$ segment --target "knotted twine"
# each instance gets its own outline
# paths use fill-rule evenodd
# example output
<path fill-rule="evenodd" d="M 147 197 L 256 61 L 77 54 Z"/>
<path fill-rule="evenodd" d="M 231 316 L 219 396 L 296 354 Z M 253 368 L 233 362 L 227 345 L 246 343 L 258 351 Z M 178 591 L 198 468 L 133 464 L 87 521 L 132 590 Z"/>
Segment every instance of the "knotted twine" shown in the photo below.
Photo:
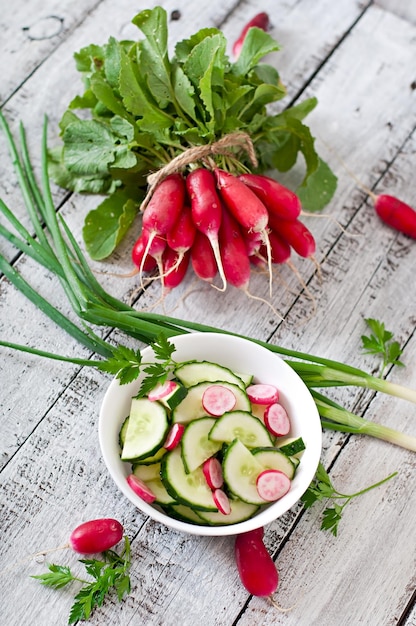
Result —
<path fill-rule="evenodd" d="M 141 204 L 140 211 L 144 211 L 152 196 L 155 190 L 162 180 L 171 174 L 179 172 L 183 168 L 192 163 L 205 160 L 212 156 L 219 155 L 226 155 L 233 156 L 229 149 L 233 147 L 240 147 L 246 151 L 253 166 L 257 167 L 258 163 L 253 143 L 251 137 L 246 133 L 241 131 L 237 131 L 226 135 L 217 141 L 212 143 L 199 146 L 194 146 L 187 149 L 182 153 L 173 158 L 171 161 L 155 172 L 148 175 L 147 180 L 149 187 L 145 197 Z"/>

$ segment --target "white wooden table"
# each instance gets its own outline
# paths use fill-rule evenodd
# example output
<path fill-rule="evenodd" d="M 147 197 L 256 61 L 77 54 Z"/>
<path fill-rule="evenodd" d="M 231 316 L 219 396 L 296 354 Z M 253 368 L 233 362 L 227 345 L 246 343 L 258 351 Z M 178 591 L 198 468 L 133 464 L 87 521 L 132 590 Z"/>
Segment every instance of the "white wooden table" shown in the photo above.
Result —
<path fill-rule="evenodd" d="M 232 538 L 202 538 L 175 533 L 144 517 L 118 492 L 101 459 L 97 434 L 97 414 L 110 377 L 96 371 L 1 350 L 0 621 L 6 625 L 56 626 L 66 624 L 74 590 L 51 591 L 29 577 L 46 571 L 45 565 L 27 557 L 35 552 L 63 544 L 72 528 L 83 520 L 104 516 L 118 517 L 132 541 L 132 594 L 121 603 L 108 602 L 93 614 L 90 624 L 213 626 L 284 624 L 288 626 L 407 626 L 416 625 L 416 454 L 369 438 L 324 431 L 323 461 L 340 491 L 351 492 L 379 480 L 397 469 L 398 477 L 348 505 L 337 538 L 319 528 L 324 503 L 305 512 L 298 506 L 266 528 L 266 544 L 275 557 L 281 580 L 276 599 L 282 607 L 294 607 L 282 614 L 263 599 L 250 597 L 240 583 L 234 562 Z M 261 10 L 270 12 L 274 35 L 283 48 L 273 59 L 288 89 L 287 104 L 315 95 L 320 104 L 307 119 L 321 152 L 339 178 L 337 194 L 324 213 L 332 218 L 304 218 L 317 239 L 321 278 L 311 262 L 295 262 L 316 302 L 315 312 L 291 271 L 282 269 L 282 285 L 275 289 L 274 303 L 286 319 L 282 324 L 266 307 L 231 288 L 223 295 L 204 285 L 183 298 L 192 279 L 166 298 L 165 309 L 178 317 L 203 322 L 372 370 L 377 363 L 362 353 L 360 337 L 366 330 L 364 317 L 381 319 L 405 348 L 402 357 L 407 367 L 389 372 L 389 379 L 416 387 L 416 242 L 384 226 L 339 161 L 340 156 L 366 185 L 380 192 L 391 192 L 416 207 L 414 176 L 416 157 L 416 7 L 414 1 L 289 0 L 185 2 L 167 0 L 161 3 L 169 13 L 180 10 L 180 19 L 169 23 L 172 43 L 205 26 L 218 26 L 232 43 L 246 21 Z M 0 100 L 14 131 L 21 119 L 27 128 L 33 161 L 39 167 L 41 126 L 47 112 L 52 140 L 57 134 L 57 124 L 70 98 L 82 89 L 71 56 L 85 44 L 106 42 L 109 36 L 132 38 L 137 32 L 130 22 L 136 12 L 157 3 L 101 0 L 19 0 L 2 4 L 0 23 Z M 3 279 L 0 285 L 1 338 L 65 354 L 87 358 L 88 353 L 59 330 Z M 350 409 L 402 431 L 416 435 L 416 407 L 400 400 L 346 389 L 336 397 Z M 21 201 L 4 142 L 0 136 L 1 196 L 21 216 Z M 15 263 L 41 292 L 62 305 L 65 296 L 51 284 L 49 275 L 22 255 Z M 86 212 L 97 204 L 96 197 L 70 196 L 62 208 L 78 240 Z M 126 299 L 135 285 L 133 279 L 123 281 L 103 275 L 103 284 L 113 294 Z M 119 272 L 129 271 L 132 235 L 111 260 Z M 155 282 L 138 303 L 144 308 L 154 305 L 161 293 Z M 49 560 L 77 568 L 77 555 L 65 550 Z M 267 282 L 256 276 L 252 290 L 267 297 Z M 12 259 L 17 255 L 3 240 L 0 251 Z M 67 197 L 62 190 L 55 190 L 57 202 Z"/>

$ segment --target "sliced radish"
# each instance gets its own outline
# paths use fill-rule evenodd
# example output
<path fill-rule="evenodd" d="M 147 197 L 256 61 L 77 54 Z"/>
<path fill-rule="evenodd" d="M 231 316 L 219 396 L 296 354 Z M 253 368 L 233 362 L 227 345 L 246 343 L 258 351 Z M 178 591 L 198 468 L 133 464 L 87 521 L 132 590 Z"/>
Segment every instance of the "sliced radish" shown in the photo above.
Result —
<path fill-rule="evenodd" d="M 277 402 L 279 399 L 279 391 L 274 385 L 261 383 L 248 386 L 246 390 L 248 396 L 251 402 L 258 404 L 267 405 Z"/>
<path fill-rule="evenodd" d="M 158 384 L 157 386 L 148 393 L 148 399 L 151 401 L 157 401 L 171 394 L 178 387 L 178 383 L 169 380 L 163 383 Z"/>
<path fill-rule="evenodd" d="M 213 384 L 208 387 L 203 394 L 202 399 L 202 404 L 205 411 L 210 415 L 217 417 L 223 415 L 224 413 L 233 409 L 236 403 L 236 397 L 232 390 L 222 385 Z"/>
<path fill-rule="evenodd" d="M 207 482 L 208 486 L 213 490 L 218 489 L 223 486 L 223 477 L 222 468 L 221 464 L 217 458 L 211 457 L 204 462 L 202 467 L 203 473 Z"/>
<path fill-rule="evenodd" d="M 146 502 L 150 503 L 154 502 L 156 498 L 155 494 L 151 491 L 145 483 L 136 476 L 134 474 L 130 474 L 127 478 L 127 482 L 136 495 L 137 495 Z"/>
<path fill-rule="evenodd" d="M 171 450 L 175 448 L 179 443 L 181 439 L 185 429 L 185 425 L 178 423 L 173 424 L 173 425 L 168 433 L 166 440 L 163 446 L 166 450 Z"/>
<path fill-rule="evenodd" d="M 216 489 L 213 493 L 213 499 L 216 506 L 219 512 L 225 515 L 229 515 L 231 512 L 231 507 L 229 499 L 225 492 L 221 489 Z"/>
<path fill-rule="evenodd" d="M 276 402 L 267 407 L 264 414 L 264 420 L 266 427 L 273 436 L 283 436 L 289 433 L 291 424 L 287 413 L 285 409 L 281 404 Z"/>
<path fill-rule="evenodd" d="M 290 490 L 291 482 L 286 474 L 279 470 L 270 469 L 266 469 L 259 474 L 256 481 L 257 490 L 260 497 L 267 501 L 276 501 L 286 494 Z"/>

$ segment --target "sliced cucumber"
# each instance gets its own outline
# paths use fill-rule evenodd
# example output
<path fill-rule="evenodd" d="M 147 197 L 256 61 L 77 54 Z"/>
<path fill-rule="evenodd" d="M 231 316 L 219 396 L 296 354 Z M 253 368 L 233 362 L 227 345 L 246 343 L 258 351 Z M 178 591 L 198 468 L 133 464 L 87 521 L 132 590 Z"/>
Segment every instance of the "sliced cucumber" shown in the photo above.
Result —
<path fill-rule="evenodd" d="M 254 378 L 253 374 L 249 374 L 237 372 L 234 372 L 235 375 L 243 381 L 245 387 L 246 387 L 251 384 L 252 384 Z"/>
<path fill-rule="evenodd" d="M 277 447 L 278 447 L 280 451 L 289 456 L 297 455 L 305 450 L 305 446 L 306 447 L 302 438 L 298 437 L 299 438 L 286 438 L 282 441 L 277 443 Z"/>
<path fill-rule="evenodd" d="M 225 515 L 219 512 L 207 512 L 199 511 L 198 515 L 203 521 L 208 523 L 211 525 L 224 525 L 238 523 L 246 520 L 253 516 L 257 511 L 259 507 L 258 505 L 252 504 L 235 499 L 236 500 L 230 499 L 231 513 L 227 515 Z"/>
<path fill-rule="evenodd" d="M 124 444 L 126 432 L 128 424 L 129 417 L 127 416 L 124 420 L 120 429 L 119 434 L 119 444 L 121 449 L 122 449 Z"/>
<path fill-rule="evenodd" d="M 160 478 L 160 473 L 161 467 L 160 462 L 157 462 L 149 465 L 139 464 L 133 464 L 132 470 L 135 475 L 139 478 L 145 482 L 151 480 Z"/>
<path fill-rule="evenodd" d="M 226 442 L 230 443 L 237 438 L 247 447 L 252 448 L 263 446 L 272 446 L 273 444 L 271 437 L 263 423 L 247 411 L 235 410 L 224 414 L 224 415 L 216 420 L 209 434 L 209 438 L 214 441 Z"/>
<path fill-rule="evenodd" d="M 265 469 L 275 469 L 284 472 L 291 480 L 294 476 L 295 472 L 295 465 L 291 459 L 277 448 L 271 447 L 261 447 L 251 450 L 251 451 L 254 456 Z"/>
<path fill-rule="evenodd" d="M 178 502 L 189 506 L 196 510 L 216 511 L 217 509 L 213 501 L 212 493 L 208 486 L 201 468 L 198 468 L 190 473 L 186 473 L 181 454 L 181 446 L 178 446 L 163 457 L 161 468 L 161 474 L 162 480 L 169 494 Z"/>
<path fill-rule="evenodd" d="M 265 504 L 265 500 L 260 497 L 257 491 L 256 484 L 257 476 L 265 469 L 262 465 L 244 444 L 236 438 L 228 448 L 224 456 L 223 463 L 223 469 L 224 479 L 228 487 L 233 494 L 245 502 L 258 505 Z"/>
<path fill-rule="evenodd" d="M 160 477 L 145 481 L 149 489 L 153 492 L 156 497 L 155 503 L 157 504 L 164 505 L 171 504 L 175 503 L 175 499 L 168 493 Z"/>
<path fill-rule="evenodd" d="M 174 371 L 174 375 L 188 388 L 193 386 L 201 382 L 213 382 L 220 381 L 232 383 L 244 389 L 245 385 L 242 379 L 228 368 L 208 361 L 190 361 L 180 364 Z"/>
<path fill-rule="evenodd" d="M 177 422 L 185 424 L 190 422 L 195 419 L 206 416 L 208 416 L 202 405 L 202 397 L 206 389 L 212 385 L 211 381 L 206 382 L 201 382 L 189 388 L 187 396 L 182 401 L 172 412 L 172 419 L 174 423 Z M 235 410 L 250 411 L 250 402 L 247 395 L 243 389 L 237 385 L 232 383 L 221 381 L 215 381 L 232 390 L 236 398 Z"/>
<path fill-rule="evenodd" d="M 162 405 L 157 402 L 152 402 L 145 398 L 133 398 L 121 456 L 122 460 L 131 460 L 149 457 L 152 455 L 162 446 L 168 430 L 168 422 L 167 411 Z"/>
<path fill-rule="evenodd" d="M 186 472 L 189 473 L 199 467 L 209 458 L 218 452 L 222 446 L 222 442 L 216 442 L 209 439 L 208 435 L 216 420 L 215 418 L 206 417 L 194 420 L 186 426 L 182 439 L 182 457 Z"/>
<path fill-rule="evenodd" d="M 160 447 L 153 455 L 138 459 L 134 459 L 133 462 L 135 466 L 138 465 L 144 465 L 148 466 L 159 463 L 164 455 L 165 455 L 167 451 L 164 447 Z"/>
<path fill-rule="evenodd" d="M 172 517 L 179 520 L 196 524 L 201 525 L 202 521 L 201 517 L 192 508 L 182 504 L 174 504 L 169 506 L 163 507 L 166 513 Z"/>

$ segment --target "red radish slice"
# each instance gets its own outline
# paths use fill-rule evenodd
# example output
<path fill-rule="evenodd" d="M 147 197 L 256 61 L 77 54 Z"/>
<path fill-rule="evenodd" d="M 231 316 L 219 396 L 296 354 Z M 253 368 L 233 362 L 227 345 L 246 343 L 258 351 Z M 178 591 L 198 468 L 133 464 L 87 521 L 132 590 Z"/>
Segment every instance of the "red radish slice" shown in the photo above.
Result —
<path fill-rule="evenodd" d="M 221 488 L 223 484 L 223 477 L 222 468 L 221 464 L 217 458 L 211 457 L 204 462 L 202 468 L 204 476 L 210 489 L 213 490 Z"/>
<path fill-rule="evenodd" d="M 214 502 L 217 507 L 219 512 L 225 515 L 229 515 L 231 512 L 231 507 L 229 499 L 225 492 L 221 489 L 216 489 L 213 493 Z"/>
<path fill-rule="evenodd" d="M 263 384 L 254 384 L 247 387 L 246 391 L 249 398 L 251 402 L 258 404 L 267 405 L 277 402 L 279 398 L 279 391 L 274 385 L 261 383 Z"/>
<path fill-rule="evenodd" d="M 266 469 L 259 474 L 256 481 L 257 490 L 260 497 L 269 502 L 276 501 L 285 495 L 290 490 L 291 482 L 286 474 L 279 470 L 270 469 Z"/>
<path fill-rule="evenodd" d="M 185 427 L 184 425 L 179 423 L 175 423 L 171 428 L 168 434 L 165 442 L 163 446 L 165 449 L 170 450 L 174 449 L 179 443 L 182 437 Z"/>
<path fill-rule="evenodd" d="M 127 478 L 127 482 L 136 495 L 137 495 L 146 502 L 150 503 L 154 502 L 156 498 L 155 494 L 151 491 L 145 483 L 136 476 L 134 474 L 130 474 Z"/>
<path fill-rule="evenodd" d="M 157 401 L 164 398 L 169 395 L 178 387 L 178 383 L 174 381 L 166 381 L 166 382 L 158 384 L 155 388 L 150 391 L 147 398 L 151 401 Z"/>
<path fill-rule="evenodd" d="M 223 415 L 224 413 L 233 409 L 236 403 L 236 396 L 230 389 L 221 385 L 211 385 L 204 391 L 202 398 L 202 404 L 205 411 L 211 415 L 217 417 Z"/>
<path fill-rule="evenodd" d="M 103 552 L 115 546 L 123 538 L 123 526 L 117 520 L 110 518 L 104 518 L 87 521 L 75 528 L 70 535 L 69 542 L 70 547 L 75 551 L 82 554 L 93 554 Z"/>
<path fill-rule="evenodd" d="M 276 402 L 268 406 L 265 411 L 264 416 L 264 420 L 266 427 L 272 435 L 277 436 L 283 436 L 288 434 L 290 430 L 290 421 L 287 413 L 285 409 L 281 404 Z"/>

